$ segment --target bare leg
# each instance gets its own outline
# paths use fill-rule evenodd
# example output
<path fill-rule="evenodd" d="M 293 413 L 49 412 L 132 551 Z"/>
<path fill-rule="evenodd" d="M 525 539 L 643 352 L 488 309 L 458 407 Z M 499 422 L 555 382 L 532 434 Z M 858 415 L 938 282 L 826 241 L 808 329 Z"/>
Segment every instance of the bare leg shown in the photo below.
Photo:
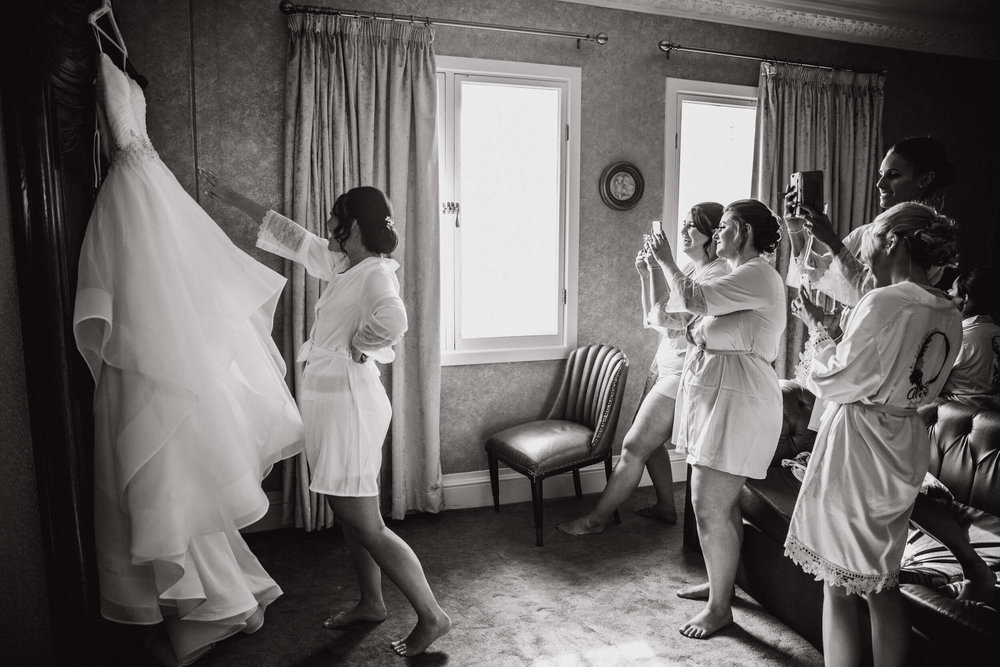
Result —
<path fill-rule="evenodd" d="M 920 527 L 923 531 L 936 539 L 949 549 L 961 565 L 964 576 L 969 582 L 960 595 L 959 599 L 989 603 L 993 602 L 995 594 L 996 576 L 972 546 L 969 540 L 967 528 L 962 526 L 949 508 L 946 502 L 933 499 L 923 494 L 918 494 L 911 516 L 911 521 Z"/>
<path fill-rule="evenodd" d="M 638 485 L 646 462 L 655 451 L 662 448 L 671 431 L 673 418 L 674 400 L 656 392 L 650 392 L 643 401 L 634 423 L 625 436 L 621 456 L 595 508 L 583 516 L 557 525 L 560 531 L 573 535 L 593 534 L 603 532 L 612 513 L 628 498 Z"/>
<path fill-rule="evenodd" d="M 668 450 L 665 445 L 655 449 L 647 459 L 645 467 L 651 479 L 656 495 L 656 504 L 636 511 L 641 516 L 656 518 L 667 523 L 676 523 L 677 515 L 674 498 L 673 474 Z"/>
<path fill-rule="evenodd" d="M 357 541 L 352 531 L 343 530 L 345 541 L 358 579 L 360 591 L 360 601 L 350 609 L 331 616 L 324 621 L 323 626 L 329 629 L 338 628 L 358 623 L 376 623 L 386 620 L 386 609 L 382 593 L 381 580 L 381 571 L 369 552 Z"/>
<path fill-rule="evenodd" d="M 824 596 L 822 622 L 822 633 L 824 661 L 828 667 L 855 667 L 861 663 L 861 654 L 859 624 L 859 607 L 863 599 L 856 595 L 849 595 L 844 588 L 824 584 Z"/>
<path fill-rule="evenodd" d="M 894 587 L 877 593 L 868 594 L 867 599 L 871 620 L 873 652 L 873 662 L 875 667 L 901 667 L 907 663 L 910 634 L 910 626 L 899 588 Z"/>
<path fill-rule="evenodd" d="M 677 591 L 676 595 L 681 598 L 685 599 L 700 600 L 708 600 L 710 595 L 710 583 L 706 581 L 701 583 L 686 587 Z M 740 542 L 742 542 L 743 527 L 742 522 L 742 517 L 739 511 L 738 505 L 733 506 L 734 516 L 734 526 L 740 537 Z M 735 586 L 734 586 L 732 595 L 735 596 Z"/>
<path fill-rule="evenodd" d="M 421 565 L 411 548 L 400 538 L 385 526 L 379 511 L 377 497 L 343 497 L 333 496 L 332 500 L 335 513 L 342 523 L 345 534 L 350 533 L 404 595 L 417 613 L 417 624 L 406 638 L 393 643 L 394 652 L 404 656 L 412 656 L 420 654 L 435 640 L 450 630 L 451 620 L 438 604 L 427 582 Z M 359 580 L 365 574 L 358 572 Z"/>
<path fill-rule="evenodd" d="M 737 503 L 739 493 L 745 481 L 745 477 L 733 475 L 695 464 L 692 469 L 692 499 L 709 580 L 709 597 L 704 609 L 680 628 L 681 633 L 689 638 L 705 639 L 733 621 L 731 604 L 742 538 L 742 523 Z"/>

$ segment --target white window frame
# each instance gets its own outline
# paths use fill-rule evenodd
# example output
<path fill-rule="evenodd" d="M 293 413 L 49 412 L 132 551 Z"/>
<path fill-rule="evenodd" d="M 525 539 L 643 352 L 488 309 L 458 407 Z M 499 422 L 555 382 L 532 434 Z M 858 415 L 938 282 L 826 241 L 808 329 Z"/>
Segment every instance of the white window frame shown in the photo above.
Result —
<path fill-rule="evenodd" d="M 443 176 L 440 186 L 441 288 L 442 366 L 563 359 L 577 346 L 580 168 L 581 68 L 573 67 L 446 56 L 436 56 L 438 83 L 438 143 Z M 454 130 L 456 103 L 454 75 L 465 75 L 478 79 L 510 79 L 528 82 L 551 82 L 563 87 L 562 115 L 567 130 L 561 180 L 560 262 L 562 266 L 561 285 L 564 297 L 559 319 L 559 332 L 554 336 L 527 336 L 462 341 L 458 334 L 455 268 L 458 264 L 456 253 L 460 252 L 460 231 L 456 231 L 454 215 L 444 213 L 443 202 L 462 202 L 457 190 L 455 164 L 458 154 Z"/>
<path fill-rule="evenodd" d="M 723 102 L 738 106 L 758 106 L 758 87 L 674 78 L 666 78 L 665 113 L 665 138 L 664 201 L 662 218 L 665 236 L 673 242 L 677 242 L 680 223 L 677 219 L 679 190 L 680 161 L 681 157 L 680 134 L 682 119 L 682 105 L 684 101 Z"/>

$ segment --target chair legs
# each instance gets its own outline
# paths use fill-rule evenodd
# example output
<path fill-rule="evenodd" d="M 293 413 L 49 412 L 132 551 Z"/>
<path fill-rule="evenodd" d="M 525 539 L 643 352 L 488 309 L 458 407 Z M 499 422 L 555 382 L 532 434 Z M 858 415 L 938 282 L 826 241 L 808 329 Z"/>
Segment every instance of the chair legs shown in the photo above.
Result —
<path fill-rule="evenodd" d="M 499 464 L 498 459 L 492 451 L 487 450 L 490 479 L 494 508 L 495 513 L 500 511 L 499 496 Z"/>
<path fill-rule="evenodd" d="M 606 480 L 609 480 L 612 474 L 612 457 L 609 451 L 608 457 L 604 461 L 606 476 Z M 621 519 L 619 511 L 616 509 L 613 513 L 614 519 L 616 524 L 621 524 Z"/>
<path fill-rule="evenodd" d="M 532 490 L 532 499 L 534 514 L 534 518 L 536 537 L 536 545 L 540 547 L 543 546 L 542 520 L 543 478 L 539 477 L 531 478 Z"/>
<path fill-rule="evenodd" d="M 543 546 L 543 477 L 536 477 L 526 473 L 529 479 L 531 486 L 536 542 L 536 546 Z M 499 491 L 499 459 L 493 451 L 487 448 L 487 454 L 494 511 L 500 512 Z M 580 469 L 572 470 L 575 494 L 577 498 L 582 498 L 582 487 Z M 604 460 L 606 478 L 610 479 L 612 472 L 612 458 L 610 454 Z M 620 512 L 616 509 L 613 514 L 616 523 L 621 524 Z"/>

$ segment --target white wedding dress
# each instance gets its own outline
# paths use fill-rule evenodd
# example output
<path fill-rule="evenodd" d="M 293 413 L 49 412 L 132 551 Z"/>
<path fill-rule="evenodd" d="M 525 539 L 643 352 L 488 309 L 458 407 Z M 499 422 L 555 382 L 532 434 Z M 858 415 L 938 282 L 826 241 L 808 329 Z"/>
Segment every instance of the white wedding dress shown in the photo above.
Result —
<path fill-rule="evenodd" d="M 282 593 L 248 548 L 237 530 L 263 517 L 269 503 L 260 483 L 274 463 L 303 450 L 303 424 L 284 380 L 285 366 L 270 334 L 276 302 L 286 280 L 237 248 L 179 184 L 151 147 L 145 128 L 145 101 L 141 89 L 102 53 L 99 57 L 98 96 L 114 148 L 111 167 L 97 197 L 82 247 L 74 321 L 75 340 L 95 379 L 95 525 L 102 615 L 113 621 L 135 624 L 165 623 L 176 662 L 187 665 L 221 639 L 240 631 L 253 632 L 263 623 L 263 608 Z"/>

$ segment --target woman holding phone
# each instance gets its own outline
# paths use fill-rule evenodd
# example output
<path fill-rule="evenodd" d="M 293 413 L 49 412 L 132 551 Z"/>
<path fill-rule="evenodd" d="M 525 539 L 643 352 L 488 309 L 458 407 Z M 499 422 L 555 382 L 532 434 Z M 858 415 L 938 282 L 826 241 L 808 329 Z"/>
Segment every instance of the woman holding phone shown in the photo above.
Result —
<path fill-rule="evenodd" d="M 703 597 L 707 587 L 707 605 L 679 629 L 688 638 L 704 639 L 733 622 L 731 601 L 742 539 L 742 520 L 737 501 L 746 478 L 763 478 L 776 447 L 782 424 L 782 395 L 773 365 L 786 324 L 785 290 L 779 274 L 763 256 L 774 251 L 780 239 L 780 221 L 765 204 L 756 200 L 738 200 L 725 208 L 715 237 L 717 254 L 726 260 L 732 272 L 711 282 L 689 278 L 676 264 L 669 242 L 663 235 L 655 236 L 651 252 L 686 310 L 701 317 L 688 331 L 693 344 L 686 356 L 676 403 L 674 435 L 678 450 L 686 453 L 691 469 L 692 502 L 708 575 L 708 585 L 684 591 L 686 597 Z"/>
<path fill-rule="evenodd" d="M 657 499 L 654 505 L 636 510 L 637 515 L 671 524 L 676 523 L 672 475 L 667 447 L 674 421 L 674 405 L 687 346 L 686 330 L 694 318 L 671 294 L 658 265 L 653 258 L 647 241 L 637 255 L 635 265 L 640 278 L 640 293 L 644 317 L 643 326 L 657 331 L 661 338 L 656 354 L 657 381 L 643 398 L 632 425 L 624 438 L 621 456 L 596 506 L 583 516 L 557 525 L 558 530 L 573 535 L 595 534 L 605 531 L 610 517 L 638 486 L 645 466 L 653 483 Z M 691 260 L 684 269 L 686 275 L 696 280 L 709 282 L 728 273 L 728 264 L 717 256 L 713 234 L 719 225 L 723 209 L 721 203 L 705 202 L 693 206 L 685 217 L 681 232 L 683 253 Z M 656 220 L 652 227 L 653 237 L 662 236 L 662 226 Z"/>
<path fill-rule="evenodd" d="M 811 285 L 843 304 L 853 306 L 873 286 L 873 279 L 867 266 L 857 258 L 864 238 L 870 227 L 866 224 L 854 229 L 841 241 L 825 212 L 803 202 L 794 188 L 790 188 L 785 197 L 785 219 L 795 267 L 789 271 L 789 280 L 794 281 L 793 274 L 798 271 L 806 273 Z M 944 189 L 953 182 L 955 169 L 943 145 L 933 137 L 909 137 L 894 144 L 882 159 L 876 184 L 880 208 L 885 209 L 902 202 L 917 201 L 939 210 L 944 204 Z M 930 276 L 932 283 L 936 281 L 944 267 L 934 267 Z M 823 244 L 823 249 L 812 247 L 812 239 Z"/>
<path fill-rule="evenodd" d="M 868 265 L 858 258 L 864 240 L 873 227 L 870 223 L 857 227 L 841 243 L 827 215 L 808 206 L 796 205 L 796 193 L 790 190 L 785 199 L 785 222 L 798 267 L 808 263 L 817 267 L 811 276 L 812 285 L 846 306 L 840 320 L 846 323 L 850 310 L 874 285 L 873 275 Z M 884 210 L 903 202 L 922 202 L 939 211 L 944 204 L 944 189 L 954 181 L 955 168 L 942 143 L 931 137 L 911 137 L 895 143 L 882 160 L 877 183 L 880 205 Z M 978 555 L 946 504 L 928 497 L 924 490 L 934 485 L 925 485 L 915 502 L 911 520 L 949 549 L 959 562 L 967 583 L 958 597 L 970 601 L 993 602 L 996 577 L 982 558 Z M 823 321 L 823 310 L 808 298 L 798 298 L 793 304 L 816 321 Z M 801 251 L 811 236 L 831 249 L 824 255 L 813 253 L 807 260 Z M 822 397 L 817 397 L 809 427 L 817 431 L 823 410 Z M 929 267 L 927 280 L 936 285 L 945 265 Z M 838 326 L 830 332 L 835 338 L 842 327 Z"/>

